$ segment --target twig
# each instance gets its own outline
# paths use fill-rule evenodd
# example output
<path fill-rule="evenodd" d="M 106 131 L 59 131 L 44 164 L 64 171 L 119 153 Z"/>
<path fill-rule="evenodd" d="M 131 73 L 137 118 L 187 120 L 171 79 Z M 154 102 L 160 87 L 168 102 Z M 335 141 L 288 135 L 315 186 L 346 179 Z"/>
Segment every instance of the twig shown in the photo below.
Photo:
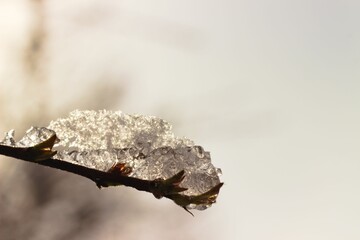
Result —
<path fill-rule="evenodd" d="M 221 187 L 224 183 L 220 183 L 208 191 L 202 194 L 194 196 L 188 196 L 179 193 L 187 190 L 187 189 L 179 186 L 179 185 L 185 177 L 185 171 L 183 170 L 168 179 L 145 180 L 127 176 L 128 170 L 116 165 L 106 172 L 95 169 L 82 166 L 77 164 L 52 158 L 56 153 L 56 151 L 51 151 L 56 139 L 56 135 L 55 134 L 47 140 L 32 147 L 14 147 L 0 144 L 0 155 L 4 155 L 25 161 L 39 164 L 45 166 L 54 168 L 73 173 L 87 178 L 95 182 L 99 188 L 111 186 L 122 185 L 135 188 L 140 191 L 144 191 L 152 193 L 156 198 L 160 198 L 164 197 L 172 200 L 178 205 L 182 207 L 191 214 L 193 214 L 187 209 L 187 205 L 194 204 L 210 205 L 214 203 Z"/>

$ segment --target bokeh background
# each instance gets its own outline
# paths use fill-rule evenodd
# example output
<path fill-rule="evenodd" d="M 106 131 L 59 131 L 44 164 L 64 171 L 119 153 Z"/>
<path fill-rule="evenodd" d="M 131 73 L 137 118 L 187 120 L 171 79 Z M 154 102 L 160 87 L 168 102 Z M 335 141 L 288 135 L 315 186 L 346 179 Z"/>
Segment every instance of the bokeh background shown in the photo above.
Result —
<path fill-rule="evenodd" d="M 172 122 L 176 135 L 189 137 L 211 152 L 215 166 L 222 168 L 224 185 L 216 204 L 205 212 L 194 211 L 194 218 L 168 200 L 157 200 L 151 195 L 123 187 L 98 190 L 89 180 L 67 173 L 4 157 L 0 157 L 0 239 L 60 240 L 65 239 L 87 240 L 100 239 L 242 239 L 246 240 L 281 239 L 304 239 L 311 240 L 360 239 L 360 153 L 359 149 L 360 131 L 360 1 L 290 0 L 266 0 L 216 1 L 211 0 L 175 1 L 78 0 L 72 1 L 38 0 L 1 0 L 0 6 L 0 132 L 16 129 L 18 139 L 31 125 L 47 126 L 50 120 L 65 116 L 73 109 L 106 109 L 157 116 Z"/>

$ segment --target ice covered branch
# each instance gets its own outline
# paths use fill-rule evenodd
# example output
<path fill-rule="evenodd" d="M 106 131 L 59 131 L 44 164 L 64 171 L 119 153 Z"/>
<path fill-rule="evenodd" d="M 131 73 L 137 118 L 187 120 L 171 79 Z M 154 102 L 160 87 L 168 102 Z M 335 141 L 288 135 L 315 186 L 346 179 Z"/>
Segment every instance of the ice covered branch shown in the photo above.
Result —
<path fill-rule="evenodd" d="M 157 198 L 167 197 L 186 210 L 195 208 L 201 210 L 205 209 L 215 202 L 222 184 L 219 179 L 220 169 L 214 167 L 210 161 L 210 154 L 201 147 L 193 144 L 190 140 L 183 138 L 176 138 L 171 131 L 171 126 L 166 122 L 158 118 L 124 114 L 120 112 L 100 111 L 73 111 L 68 118 L 52 121 L 48 127 L 33 127 L 27 131 L 24 137 L 18 143 L 14 139 L 14 130 L 9 131 L 0 143 L 0 154 L 77 174 L 90 179 L 95 182 L 98 187 L 104 187 L 120 185 L 132 187 L 138 190 L 150 192 Z"/>

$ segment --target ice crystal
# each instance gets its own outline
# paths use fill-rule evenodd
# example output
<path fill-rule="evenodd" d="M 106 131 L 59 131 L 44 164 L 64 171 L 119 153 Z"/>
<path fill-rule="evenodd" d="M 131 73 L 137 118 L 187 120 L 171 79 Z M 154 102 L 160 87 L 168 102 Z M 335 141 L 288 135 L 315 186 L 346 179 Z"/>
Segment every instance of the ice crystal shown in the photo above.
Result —
<path fill-rule="evenodd" d="M 32 127 L 28 130 L 23 138 L 17 143 L 14 139 L 14 131 L 12 130 L 7 133 L 4 139 L 0 144 L 18 147 L 28 147 L 33 146 L 49 138 L 55 133 L 60 140 L 56 145 L 57 154 L 53 158 L 92 168 L 103 171 L 107 171 L 117 163 L 123 163 L 132 169 L 129 176 L 147 180 L 153 180 L 159 178 L 166 179 L 185 169 L 186 177 L 181 183 L 181 187 L 188 188 L 181 194 L 190 195 L 200 195 L 220 183 L 219 177 L 222 171 L 211 164 L 210 153 L 206 151 L 200 146 L 195 145 L 190 139 L 175 137 L 171 130 L 171 125 L 158 117 L 135 115 L 128 115 L 121 112 L 104 111 L 83 111 L 75 110 L 66 118 L 62 118 L 52 121 L 47 128 Z M 188 208 L 206 209 L 206 205 L 192 205 Z"/>
<path fill-rule="evenodd" d="M 14 138 L 15 132 L 13 129 L 6 133 L 4 138 L 0 143 L 0 144 L 15 147 L 31 147 L 44 141 L 48 139 L 53 135 L 56 133 L 54 131 L 44 127 L 31 127 L 31 128 L 27 130 L 23 138 L 16 142 Z"/>

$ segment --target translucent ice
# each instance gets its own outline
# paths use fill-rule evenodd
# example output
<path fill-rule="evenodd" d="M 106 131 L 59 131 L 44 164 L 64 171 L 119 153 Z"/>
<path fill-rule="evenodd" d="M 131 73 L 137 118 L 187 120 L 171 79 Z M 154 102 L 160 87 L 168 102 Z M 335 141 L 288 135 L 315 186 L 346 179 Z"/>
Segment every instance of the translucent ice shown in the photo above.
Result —
<path fill-rule="evenodd" d="M 14 130 L 9 131 L 0 144 L 17 147 L 31 147 L 50 138 L 55 132 L 60 141 L 55 146 L 58 153 L 52 158 L 104 171 L 108 171 L 115 163 L 123 163 L 132 169 L 128 176 L 146 180 L 153 180 L 159 178 L 166 179 L 171 177 L 180 171 L 185 170 L 185 177 L 180 186 L 189 189 L 181 193 L 189 196 L 202 194 L 220 183 L 221 170 L 213 166 L 211 162 L 210 153 L 204 150 L 201 146 L 197 146 L 189 139 L 175 137 L 171 130 L 170 124 L 163 120 L 155 117 L 136 115 L 128 115 L 121 112 L 104 111 L 83 111 L 75 110 L 66 118 L 61 118 L 51 122 L 47 128 L 41 127 L 33 127 L 28 130 L 23 138 L 17 143 L 14 139 Z M 205 209 L 208 205 L 189 205 L 188 208 Z"/>
<path fill-rule="evenodd" d="M 116 163 L 120 162 L 125 163 L 133 169 L 129 176 L 147 180 L 153 180 L 157 178 L 167 179 L 182 170 L 186 170 L 186 176 L 181 185 L 181 186 L 189 189 L 183 193 L 189 195 L 197 195 L 207 191 L 219 183 L 219 174 L 220 170 L 216 168 L 211 164 L 210 153 L 206 151 L 200 146 L 194 146 L 193 142 L 185 138 L 176 138 L 172 132 L 170 124 L 163 120 L 155 117 L 136 115 L 128 115 L 121 112 L 104 111 L 82 111 L 76 110 L 71 112 L 69 117 L 55 120 L 51 122 L 48 128 L 56 132 L 60 142 L 57 144 L 67 150 L 58 151 L 54 158 L 79 164 L 89 167 L 104 171 L 109 169 Z"/>
<path fill-rule="evenodd" d="M 14 130 L 10 130 L 10 131 L 6 133 L 4 138 L 0 143 L 0 144 L 15 147 L 31 147 L 36 145 L 48 139 L 53 135 L 56 133 L 54 131 L 44 127 L 31 127 L 31 128 L 27 130 L 23 138 L 17 142 L 15 141 L 14 136 L 15 132 Z"/>

